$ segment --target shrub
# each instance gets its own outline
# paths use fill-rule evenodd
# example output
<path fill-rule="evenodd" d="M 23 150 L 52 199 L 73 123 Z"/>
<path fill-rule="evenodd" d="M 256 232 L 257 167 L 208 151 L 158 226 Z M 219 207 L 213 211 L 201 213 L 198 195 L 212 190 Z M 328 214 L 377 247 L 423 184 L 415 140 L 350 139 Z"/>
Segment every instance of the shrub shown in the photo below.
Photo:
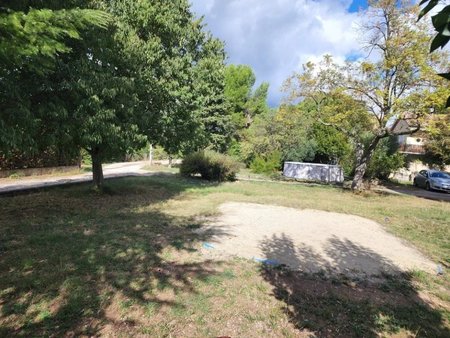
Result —
<path fill-rule="evenodd" d="M 310 162 L 308 161 L 313 161 L 316 155 L 317 143 L 313 138 L 309 140 L 302 140 L 302 142 L 296 144 L 292 144 L 287 147 L 283 150 L 282 156 L 282 160 L 287 161 L 303 162 L 305 161 Z"/>
<path fill-rule="evenodd" d="M 251 170 L 256 173 L 261 173 L 268 174 L 276 172 L 280 170 L 281 162 L 281 154 L 279 151 L 274 151 L 266 156 L 265 157 L 259 155 L 254 158 L 250 165 Z"/>
<path fill-rule="evenodd" d="M 239 170 L 239 164 L 229 156 L 212 151 L 206 150 L 205 151 L 201 151 L 190 154 L 185 157 L 180 167 L 180 171 L 181 175 L 189 177 L 190 176 L 199 175 L 204 179 L 218 181 L 232 181 L 236 179 L 236 175 Z"/>
<path fill-rule="evenodd" d="M 375 178 L 386 180 L 388 179 L 391 173 L 396 171 L 401 168 L 405 166 L 405 156 L 399 153 L 392 150 L 392 141 L 387 139 L 381 141 L 379 147 L 375 151 L 368 165 L 365 175 L 365 177 L 370 179 Z"/>

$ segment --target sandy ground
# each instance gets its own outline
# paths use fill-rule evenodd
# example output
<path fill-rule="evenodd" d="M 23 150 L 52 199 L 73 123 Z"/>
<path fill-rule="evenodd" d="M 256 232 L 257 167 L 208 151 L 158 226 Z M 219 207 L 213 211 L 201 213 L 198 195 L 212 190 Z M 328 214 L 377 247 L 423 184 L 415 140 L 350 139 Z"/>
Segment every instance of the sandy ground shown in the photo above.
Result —
<path fill-rule="evenodd" d="M 329 274 L 337 274 L 373 276 L 383 273 L 395 274 L 414 269 L 433 272 L 436 265 L 417 250 L 398 238 L 386 232 L 380 224 L 358 216 L 313 210 L 300 210 L 284 207 L 234 202 L 221 205 L 220 210 L 221 214 L 216 220 L 201 231 L 211 233 L 212 237 L 204 246 L 203 252 L 207 255 L 219 258 L 234 256 L 264 261 L 268 264 L 284 264 L 293 269 L 311 273 L 323 272 Z"/>

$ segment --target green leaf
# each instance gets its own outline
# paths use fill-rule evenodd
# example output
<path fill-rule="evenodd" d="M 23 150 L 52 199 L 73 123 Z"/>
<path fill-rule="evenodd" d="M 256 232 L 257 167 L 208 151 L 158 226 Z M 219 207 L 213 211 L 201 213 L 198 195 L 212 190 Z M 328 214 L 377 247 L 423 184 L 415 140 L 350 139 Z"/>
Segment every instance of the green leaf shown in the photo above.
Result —
<path fill-rule="evenodd" d="M 450 81 L 450 73 L 439 73 L 441 74 L 437 74 L 440 76 Z"/>
<path fill-rule="evenodd" d="M 443 48 L 450 40 L 450 37 L 439 34 L 437 34 L 433 40 L 431 44 L 430 51 L 430 53 L 434 51 L 439 48 Z"/>
<path fill-rule="evenodd" d="M 431 0 L 421 11 L 419 15 L 418 20 L 419 20 L 431 10 L 437 5 L 439 1 L 437 0 Z M 423 1 L 419 4 L 421 5 L 425 2 Z"/>
<path fill-rule="evenodd" d="M 444 35 L 447 35 L 443 32 L 447 31 L 448 32 L 449 31 L 450 21 L 450 4 L 437 14 L 432 17 L 432 21 L 433 25 L 436 30 L 437 31 Z"/>

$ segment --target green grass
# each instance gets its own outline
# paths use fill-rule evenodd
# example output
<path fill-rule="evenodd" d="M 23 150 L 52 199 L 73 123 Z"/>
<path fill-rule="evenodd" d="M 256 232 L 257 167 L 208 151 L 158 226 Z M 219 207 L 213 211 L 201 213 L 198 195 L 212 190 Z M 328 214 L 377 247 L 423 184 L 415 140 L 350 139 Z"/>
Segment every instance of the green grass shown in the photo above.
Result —
<path fill-rule="evenodd" d="M 438 278 L 417 270 L 403 277 L 388 277 L 378 286 L 359 281 L 355 285 L 341 278 L 330 280 L 320 275 L 302 275 L 282 269 L 270 269 L 242 259 L 222 261 L 210 260 L 198 251 L 207 236 L 197 234 L 191 230 L 201 227 L 224 201 L 240 201 L 273 204 L 299 208 L 310 208 L 358 215 L 378 221 L 393 233 L 412 243 L 436 262 L 450 263 L 449 225 L 450 221 L 450 204 L 412 197 L 371 194 L 356 195 L 335 187 L 261 182 L 241 182 L 218 184 L 166 176 L 108 180 L 106 192 L 101 194 L 90 189 L 89 184 L 47 189 L 36 193 L 0 198 L 0 336 L 45 336 L 84 335 L 127 336 L 146 335 L 154 337 L 175 336 L 193 336 L 294 337 L 308 332 L 320 336 L 346 337 L 413 336 L 445 337 L 449 334 L 450 287 L 447 274 Z"/>
<path fill-rule="evenodd" d="M 168 166 L 160 165 L 146 165 L 141 169 L 146 170 L 152 172 L 164 172 L 175 173 L 179 173 L 179 168 L 177 167 L 173 167 L 169 168 Z"/>
<path fill-rule="evenodd" d="M 270 175 L 255 173 L 252 170 L 248 168 L 241 168 L 238 174 L 238 177 L 242 179 L 246 179 L 265 180 L 270 180 Z"/>

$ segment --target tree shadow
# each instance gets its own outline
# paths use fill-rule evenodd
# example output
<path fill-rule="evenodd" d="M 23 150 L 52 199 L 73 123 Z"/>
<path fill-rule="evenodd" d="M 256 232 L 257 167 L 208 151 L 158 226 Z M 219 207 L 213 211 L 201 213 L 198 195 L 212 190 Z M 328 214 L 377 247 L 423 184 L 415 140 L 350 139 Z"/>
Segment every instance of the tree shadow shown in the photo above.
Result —
<path fill-rule="evenodd" d="M 55 178 L 51 178 L 51 180 L 45 180 L 45 177 L 42 182 L 37 178 L 35 178 L 36 182 L 30 183 L 24 183 L 20 181 L 0 186 L 0 197 L 4 197 L 8 196 L 11 197 L 21 195 L 31 194 L 54 189 L 63 188 L 80 185 L 83 186 L 92 185 L 92 175 L 89 176 L 73 178 L 67 177 Z M 168 172 L 160 172 L 138 173 L 130 171 L 132 172 L 109 173 L 104 175 L 106 191 L 108 188 L 109 181 L 113 181 L 118 179 L 151 177 L 168 178 L 179 175 Z M 218 184 L 214 182 L 209 182 L 210 185 Z"/>
<path fill-rule="evenodd" d="M 357 244 L 347 239 L 342 240 L 335 236 L 328 239 L 321 252 L 306 244 L 297 245 L 285 234 L 283 233 L 279 236 L 275 234 L 271 237 L 264 240 L 259 246 L 265 257 L 270 260 L 290 267 L 292 269 L 307 273 L 321 273 L 328 276 L 345 275 L 360 279 L 383 274 L 399 274 L 400 272 L 393 262 L 370 249 Z"/>
<path fill-rule="evenodd" d="M 296 328 L 320 337 L 378 337 L 383 334 L 392 334 L 401 333 L 418 337 L 450 337 L 450 331 L 442 315 L 420 298 L 418 292 L 409 275 L 400 271 L 393 263 L 369 249 L 347 240 L 341 240 L 335 237 L 328 240 L 324 248 L 329 260 L 310 246 L 296 247 L 288 236 L 283 234 L 266 239 L 260 246 L 263 252 L 268 259 L 292 263 L 303 271 L 294 270 L 285 265 L 273 266 L 261 265 L 261 276 L 273 286 L 273 295 L 285 303 L 285 311 Z M 355 264 L 382 266 L 386 272 L 376 276 L 368 274 L 364 276 L 354 269 Z"/>
<path fill-rule="evenodd" d="M 174 217 L 160 211 L 156 206 L 160 203 L 175 197 L 190 187 L 210 187 L 211 184 L 157 177 L 120 179 L 109 181 L 107 193 L 100 194 L 91 190 L 88 184 L 62 188 L 50 188 L 38 193 L 1 198 L 0 210 L 1 245 L 0 268 L 0 336 L 91 336 L 100 334 L 106 324 L 119 329 L 139 325 L 134 320 L 126 318 L 126 312 L 137 305 L 155 308 L 182 306 L 174 298 L 166 294 L 197 293 L 196 283 L 216 274 L 220 262 L 173 259 L 170 252 L 195 252 L 195 243 L 208 239 L 210 235 L 220 236 L 220 233 L 197 234 L 191 230 L 202 226 L 202 222 L 194 217 Z"/>

